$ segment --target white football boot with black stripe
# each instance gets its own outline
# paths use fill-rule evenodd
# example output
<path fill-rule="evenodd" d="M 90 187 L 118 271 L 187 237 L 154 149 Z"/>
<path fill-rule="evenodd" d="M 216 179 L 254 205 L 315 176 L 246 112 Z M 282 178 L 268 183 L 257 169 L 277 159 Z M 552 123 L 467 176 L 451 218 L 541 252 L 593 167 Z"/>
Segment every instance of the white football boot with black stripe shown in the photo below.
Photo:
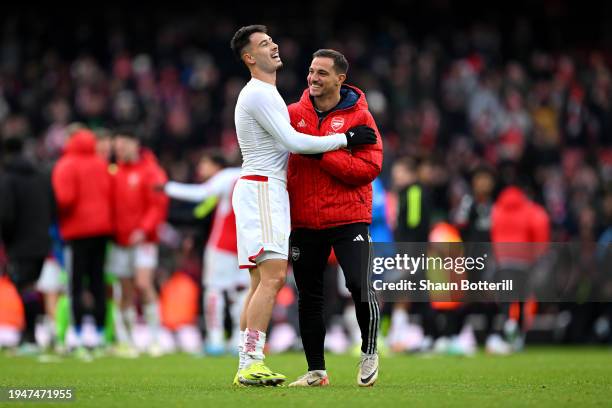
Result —
<path fill-rule="evenodd" d="M 357 381 L 358 385 L 362 387 L 366 387 L 373 386 L 376 381 L 378 377 L 379 368 L 378 353 L 370 354 L 361 353 L 361 359 L 359 365 L 359 369 L 357 377 Z"/>
<path fill-rule="evenodd" d="M 290 384 L 289 383 L 289 387 L 308 387 L 325 386 L 329 386 L 329 378 L 327 374 L 323 371 L 315 370 L 317 371 L 309 371 Z"/>

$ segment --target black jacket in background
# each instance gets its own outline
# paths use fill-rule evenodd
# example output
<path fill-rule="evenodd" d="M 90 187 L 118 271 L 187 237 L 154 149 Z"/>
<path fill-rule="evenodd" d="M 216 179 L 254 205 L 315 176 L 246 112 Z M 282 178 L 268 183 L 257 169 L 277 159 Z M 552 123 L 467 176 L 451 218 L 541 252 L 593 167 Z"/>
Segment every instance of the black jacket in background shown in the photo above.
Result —
<path fill-rule="evenodd" d="M 49 228 L 51 223 L 52 213 L 52 193 L 50 177 L 37 170 L 32 163 L 22 157 L 12 157 L 6 159 L 0 178 L 0 237 L 5 245 L 9 259 L 20 259 L 47 256 L 50 248 Z"/>

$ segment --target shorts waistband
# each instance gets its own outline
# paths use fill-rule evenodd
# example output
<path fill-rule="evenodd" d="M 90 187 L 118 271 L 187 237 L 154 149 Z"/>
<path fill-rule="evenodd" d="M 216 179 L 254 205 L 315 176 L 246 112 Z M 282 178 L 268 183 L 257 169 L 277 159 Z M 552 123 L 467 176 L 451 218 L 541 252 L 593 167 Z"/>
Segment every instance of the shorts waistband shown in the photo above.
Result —
<path fill-rule="evenodd" d="M 245 176 L 241 176 L 240 179 L 263 182 L 268 182 L 268 178 L 267 176 L 255 175 L 243 175 Z"/>

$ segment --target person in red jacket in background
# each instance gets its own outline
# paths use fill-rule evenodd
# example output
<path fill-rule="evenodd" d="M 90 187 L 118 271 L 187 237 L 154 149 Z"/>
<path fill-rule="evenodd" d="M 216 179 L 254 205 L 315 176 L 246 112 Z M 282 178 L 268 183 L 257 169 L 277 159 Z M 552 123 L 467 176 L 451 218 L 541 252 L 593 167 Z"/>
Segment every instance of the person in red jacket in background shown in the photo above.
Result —
<path fill-rule="evenodd" d="M 316 155 L 291 155 L 288 164 L 288 189 L 291 206 L 292 231 L 290 242 L 294 274 L 299 293 L 299 311 L 300 331 L 308 365 L 308 372 L 289 386 L 321 386 L 330 383 L 325 369 L 324 350 L 325 329 L 323 311 L 323 273 L 332 248 L 345 275 L 347 287 L 354 301 L 362 339 L 362 355 L 357 381 L 360 386 L 371 386 L 378 378 L 378 359 L 376 343 L 379 323 L 379 306 L 372 290 L 363 291 L 368 298 L 362 300 L 362 287 L 371 255 L 369 228 L 372 218 L 372 181 L 379 175 L 382 165 L 382 141 L 362 91 L 355 87 L 344 84 L 348 68 L 346 58 L 338 51 L 323 49 L 314 53 L 308 76 L 308 88 L 304 92 L 300 101 L 288 106 L 292 126 L 299 132 L 320 136 L 344 131 L 355 126 L 364 125 L 376 130 L 377 144 L 334 151 Z"/>
<path fill-rule="evenodd" d="M 504 329 L 513 349 L 517 351 L 523 348 L 525 329 L 525 313 L 524 302 L 530 294 L 528 286 L 529 280 L 529 271 L 538 259 L 546 252 L 550 238 L 550 223 L 548 214 L 542 206 L 530 200 L 521 189 L 515 186 L 510 186 L 502 190 L 492 209 L 491 222 L 491 239 L 497 262 L 498 274 L 501 279 L 510 279 L 514 281 L 515 296 L 520 298 L 517 318 L 510 316 L 506 322 Z"/>
<path fill-rule="evenodd" d="M 134 326 L 137 318 L 134 291 L 139 290 L 144 303 L 143 307 L 144 315 L 152 337 L 149 349 L 150 354 L 158 354 L 160 350 L 158 342 L 160 323 L 157 292 L 154 283 L 155 273 L 158 263 L 158 227 L 166 219 L 168 203 L 168 198 L 154 187 L 166 182 L 168 178 L 151 151 L 142 148 L 135 129 L 129 125 L 115 131 L 114 147 L 117 163 L 116 170 L 113 175 L 113 210 L 115 218 L 114 244 L 110 252 L 108 269 L 120 279 L 121 289 L 120 311 L 117 315 L 116 326 L 120 347 L 131 347 L 130 333 Z"/>
<path fill-rule="evenodd" d="M 55 166 L 52 173 L 52 183 L 57 204 L 60 233 L 66 244 L 66 269 L 69 274 L 71 303 L 75 329 L 80 346 L 80 337 L 84 311 L 83 300 L 84 283 L 88 281 L 90 291 L 94 299 L 94 316 L 100 344 L 103 338 L 102 334 L 106 316 L 106 300 L 103 274 L 106 244 L 113 230 L 111 203 L 111 179 L 107 169 L 108 163 L 96 154 L 96 137 L 89 129 L 81 128 L 73 133 L 66 144 L 64 153 Z M 88 353 L 82 346 L 76 349 L 84 356 Z"/>

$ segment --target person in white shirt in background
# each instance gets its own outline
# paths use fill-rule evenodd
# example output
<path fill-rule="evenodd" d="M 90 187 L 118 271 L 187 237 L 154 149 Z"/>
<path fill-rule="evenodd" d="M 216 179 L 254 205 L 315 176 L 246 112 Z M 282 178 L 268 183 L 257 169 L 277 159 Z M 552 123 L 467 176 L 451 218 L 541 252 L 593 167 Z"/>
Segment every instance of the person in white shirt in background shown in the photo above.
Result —
<path fill-rule="evenodd" d="M 246 271 L 240 270 L 238 265 L 235 217 L 231 201 L 233 189 L 240 175 L 241 168 L 227 167 L 227 163 L 222 154 L 210 151 L 204 154 L 199 161 L 197 172 L 202 184 L 188 184 L 171 181 L 165 184 L 164 191 L 170 198 L 197 203 L 215 197 L 217 201 L 216 208 L 209 237 L 205 247 L 202 278 L 205 289 L 203 308 L 205 315 L 207 337 L 205 349 L 207 355 L 222 355 L 226 350 L 224 343 L 224 313 L 226 306 L 224 294 L 228 296 L 230 313 L 232 320 L 232 335 L 227 350 L 236 350 L 240 342 L 240 315 L 249 284 L 249 275 Z"/>
<path fill-rule="evenodd" d="M 266 333 L 277 293 L 284 285 L 286 276 L 290 227 L 289 199 L 286 187 L 286 171 L 289 152 L 305 154 L 317 154 L 362 144 L 376 144 L 376 136 L 373 129 L 363 126 L 349 129 L 346 134 L 336 134 L 320 137 L 299 133 L 292 128 L 287 107 L 276 87 L 276 71 L 282 67 L 278 46 L 267 33 L 267 27 L 260 25 L 251 25 L 240 28 L 231 39 L 231 47 L 237 58 L 245 64 L 250 71 L 251 79 L 240 92 L 235 109 L 235 125 L 243 161 L 241 175 L 235 187 L 232 202 L 236 217 L 239 268 L 249 269 L 251 283 L 241 318 L 241 328 L 244 332 L 244 338 L 239 353 L 240 359 L 238 371 L 234 379 L 234 385 L 277 385 L 287 380 L 284 375 L 273 372 L 263 363 Z"/>

